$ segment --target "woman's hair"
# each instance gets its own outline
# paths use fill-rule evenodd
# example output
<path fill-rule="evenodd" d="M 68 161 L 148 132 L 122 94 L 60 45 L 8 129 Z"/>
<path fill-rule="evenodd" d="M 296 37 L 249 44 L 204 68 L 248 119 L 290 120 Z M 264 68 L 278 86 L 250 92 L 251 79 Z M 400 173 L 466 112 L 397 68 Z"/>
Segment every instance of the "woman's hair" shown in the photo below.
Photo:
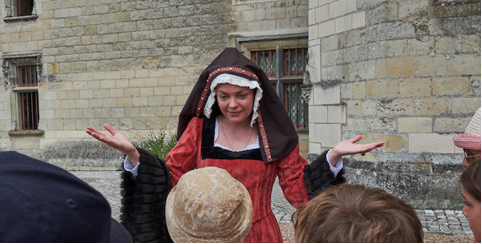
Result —
<path fill-rule="evenodd" d="M 472 197 L 480 202 L 481 200 L 481 171 L 480 164 L 481 166 L 481 161 L 479 158 L 478 160 L 470 164 L 464 171 L 460 177 L 460 181 L 462 186 Z"/>
<path fill-rule="evenodd" d="M 295 233 L 295 242 L 299 243 L 304 242 L 411 242 L 423 242 L 423 234 L 422 225 L 416 213 L 413 208 L 402 200 L 380 189 L 374 188 L 367 188 L 362 185 L 343 184 L 339 186 L 333 186 L 324 191 L 310 201 L 305 205 L 298 208 L 292 218 L 294 223 Z"/>

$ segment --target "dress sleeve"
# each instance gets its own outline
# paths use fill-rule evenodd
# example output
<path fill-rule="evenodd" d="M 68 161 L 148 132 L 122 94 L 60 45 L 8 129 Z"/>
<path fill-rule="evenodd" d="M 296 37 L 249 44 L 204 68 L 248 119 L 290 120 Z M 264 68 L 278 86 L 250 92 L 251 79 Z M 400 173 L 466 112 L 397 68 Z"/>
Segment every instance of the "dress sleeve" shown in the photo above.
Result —
<path fill-rule="evenodd" d="M 169 175 L 169 169 L 165 162 L 158 157 L 140 148 L 137 148 L 140 154 L 140 162 L 138 170 L 138 175 L 134 178 L 130 172 L 124 171 L 122 175 L 121 191 L 122 199 L 121 215 L 120 219 L 125 228 L 130 232 L 134 242 L 172 242 L 168 232 L 165 216 L 165 205 L 171 186 Z"/>
<path fill-rule="evenodd" d="M 195 168 L 198 157 L 199 150 L 201 150 L 200 139 L 201 139 L 203 124 L 203 120 L 197 117 L 193 117 L 174 148 L 168 153 L 166 159 L 166 163 L 170 170 L 171 182 L 173 187 L 175 186 L 182 175 L 187 172 Z"/>
<path fill-rule="evenodd" d="M 325 189 L 329 188 L 330 186 L 345 183 L 344 172 L 342 168 L 336 176 L 333 173 L 330 169 L 330 165 L 327 160 L 327 155 L 328 151 L 325 151 L 322 155 L 318 156 L 313 162 L 305 167 L 304 172 L 303 180 L 306 186 L 307 192 L 310 200 L 313 198 Z"/>
<path fill-rule="evenodd" d="M 308 200 L 308 194 L 307 190 L 303 181 L 304 170 L 307 165 L 307 161 L 299 154 L 299 143 L 294 150 L 289 154 L 283 158 L 278 162 L 278 171 L 279 183 L 283 191 L 285 197 L 292 206 L 296 207 L 307 202 Z"/>

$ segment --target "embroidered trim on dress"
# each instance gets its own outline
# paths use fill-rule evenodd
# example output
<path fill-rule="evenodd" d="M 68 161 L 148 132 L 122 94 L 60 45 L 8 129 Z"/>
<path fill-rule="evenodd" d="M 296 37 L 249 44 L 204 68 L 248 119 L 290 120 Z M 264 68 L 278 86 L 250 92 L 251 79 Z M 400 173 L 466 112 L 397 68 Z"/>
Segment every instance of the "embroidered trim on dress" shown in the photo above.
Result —
<path fill-rule="evenodd" d="M 207 95 L 210 85 L 210 80 L 208 79 L 204 90 L 198 103 L 198 107 L 196 111 L 196 114 L 199 118 L 202 110 L 201 109 L 203 106 L 203 104 Z"/>
<path fill-rule="evenodd" d="M 257 76 L 253 73 L 249 71 L 241 69 L 242 68 L 232 67 L 222 67 L 224 68 L 219 68 L 210 73 L 208 79 L 208 84 L 214 76 L 219 73 L 224 72 L 233 72 L 248 76 L 248 77 L 252 78 L 251 77 L 255 79 L 259 82 L 259 80 Z"/>
<path fill-rule="evenodd" d="M 258 120 L 258 124 L 262 138 L 263 144 L 263 148 L 265 152 L 267 159 L 268 163 L 269 162 L 273 161 L 271 155 L 271 153 L 269 147 L 267 136 L 262 119 L 261 113 L 259 109 L 258 110 L 258 115 L 259 115 L 257 119 Z"/>

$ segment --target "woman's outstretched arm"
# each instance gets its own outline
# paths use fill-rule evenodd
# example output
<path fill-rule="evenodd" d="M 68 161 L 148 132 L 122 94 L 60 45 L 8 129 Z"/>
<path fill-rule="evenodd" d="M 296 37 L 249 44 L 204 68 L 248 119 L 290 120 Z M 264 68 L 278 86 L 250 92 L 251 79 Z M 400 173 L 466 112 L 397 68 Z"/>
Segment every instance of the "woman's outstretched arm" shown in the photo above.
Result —
<path fill-rule="evenodd" d="M 99 131 L 91 127 L 87 127 L 86 132 L 87 133 L 98 140 L 105 143 L 110 146 L 120 151 L 126 155 L 130 160 L 134 168 L 139 163 L 140 155 L 138 151 L 126 136 L 118 132 L 108 124 L 104 124 L 104 128 L 109 131 L 111 135 L 106 134 Z"/>

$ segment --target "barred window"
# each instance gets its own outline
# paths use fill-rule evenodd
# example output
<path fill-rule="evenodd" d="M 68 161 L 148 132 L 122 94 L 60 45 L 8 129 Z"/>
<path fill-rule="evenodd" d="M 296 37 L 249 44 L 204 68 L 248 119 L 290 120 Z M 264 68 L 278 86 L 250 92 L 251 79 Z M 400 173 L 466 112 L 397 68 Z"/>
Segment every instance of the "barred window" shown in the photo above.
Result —
<path fill-rule="evenodd" d="M 308 105 L 301 95 L 301 87 L 306 64 L 305 59 L 308 48 L 285 49 L 279 48 L 275 50 L 253 51 L 251 53 L 251 60 L 263 69 L 272 82 L 273 86 L 282 100 L 286 110 L 292 121 L 296 129 L 308 129 Z"/>
<path fill-rule="evenodd" d="M 251 55 L 252 61 L 262 68 L 265 72 L 268 77 L 275 77 L 276 75 L 276 50 L 269 50 L 267 51 L 260 51 L 252 52 Z"/>
<path fill-rule="evenodd" d="M 32 92 L 19 92 L 20 108 L 22 130 L 38 130 L 39 115 L 38 96 L 38 91 Z M 36 66 L 18 66 L 19 82 L 19 87 L 28 87 L 37 86 L 37 77 Z"/>
<path fill-rule="evenodd" d="M 302 98 L 301 93 L 301 87 L 302 83 L 284 83 L 284 102 L 285 108 L 294 125 L 298 129 L 308 129 L 308 103 Z"/>
<path fill-rule="evenodd" d="M 284 75 L 289 76 L 303 76 L 303 74 L 305 70 L 305 57 L 307 50 L 307 48 L 300 48 L 298 49 L 290 49 L 284 50 Z"/>

